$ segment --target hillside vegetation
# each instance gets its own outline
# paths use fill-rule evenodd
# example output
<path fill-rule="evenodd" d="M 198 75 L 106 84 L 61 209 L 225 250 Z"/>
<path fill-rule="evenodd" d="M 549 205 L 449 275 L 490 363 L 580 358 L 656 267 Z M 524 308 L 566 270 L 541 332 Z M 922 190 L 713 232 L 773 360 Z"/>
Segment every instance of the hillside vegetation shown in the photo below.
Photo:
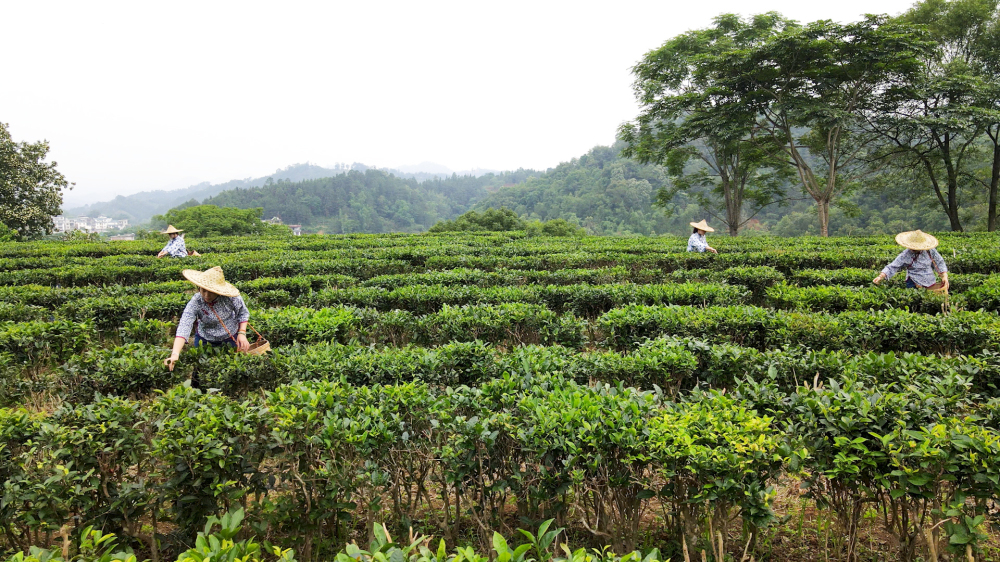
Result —
<path fill-rule="evenodd" d="M 507 208 L 526 221 L 548 221 L 560 219 L 584 228 L 589 235 L 654 235 L 686 232 L 689 222 L 707 218 L 703 207 L 693 198 L 678 193 L 665 208 L 656 206 L 657 192 L 668 184 L 666 172 L 661 166 L 640 164 L 620 156 L 622 143 L 596 147 L 584 155 L 544 172 L 524 170 L 479 176 L 456 176 L 426 180 L 404 179 L 380 170 L 353 171 L 334 177 L 297 182 L 281 180 L 257 187 L 226 190 L 200 203 L 249 209 L 262 206 L 264 218 L 279 217 L 286 223 L 305 225 L 306 232 L 344 233 L 421 232 L 442 221 L 453 220 L 468 211 Z M 936 201 L 900 195 L 891 185 L 850 194 L 832 211 L 831 233 L 837 235 L 886 234 L 917 228 L 928 230 L 947 228 L 947 218 L 935 209 Z M 744 229 L 744 233 L 770 233 L 787 236 L 818 233 L 812 205 L 796 194 L 794 185 L 786 185 L 786 202 L 767 207 Z"/>

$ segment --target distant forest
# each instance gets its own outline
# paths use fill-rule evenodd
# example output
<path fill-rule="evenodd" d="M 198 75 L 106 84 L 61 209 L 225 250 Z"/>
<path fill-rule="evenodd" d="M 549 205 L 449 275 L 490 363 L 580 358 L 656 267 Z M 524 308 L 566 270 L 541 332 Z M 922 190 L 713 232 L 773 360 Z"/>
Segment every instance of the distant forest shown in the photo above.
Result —
<path fill-rule="evenodd" d="M 699 202 L 682 193 L 675 196 L 666 208 L 655 206 L 657 192 L 670 183 L 665 167 L 641 164 L 621 156 L 622 142 L 611 146 L 597 146 L 586 154 L 544 172 L 525 170 L 479 176 L 454 176 L 419 181 L 372 169 L 305 181 L 273 180 L 260 187 L 230 189 L 200 201 L 192 200 L 177 208 L 200 204 L 242 208 L 264 207 L 264 218 L 278 217 L 287 224 L 302 224 L 305 232 L 339 233 L 424 232 L 439 221 L 452 220 L 468 210 L 484 211 L 489 208 L 508 208 L 527 220 L 564 219 L 595 235 L 654 235 L 686 232 L 689 222 L 705 219 L 720 227 Z M 932 197 L 915 197 L 913 192 L 874 182 L 870 188 L 845 195 L 831 213 L 830 235 L 884 234 L 919 228 L 931 231 L 948 230 L 948 219 Z M 764 208 L 741 231 L 741 235 L 768 234 L 791 236 L 818 233 L 814 201 L 804 196 L 794 182 L 786 183 L 783 201 Z M 966 221 L 972 229 L 984 230 L 985 209 L 969 206 Z"/>
<path fill-rule="evenodd" d="M 489 173 L 479 177 L 454 175 L 446 179 L 436 178 L 419 182 L 414 178 L 404 179 L 384 171 L 369 169 L 364 171 L 353 171 L 332 177 L 298 182 L 269 180 L 263 187 L 227 190 L 204 200 L 202 204 L 243 208 L 263 207 L 265 218 L 278 217 L 286 224 L 302 224 L 307 232 L 339 233 L 362 232 L 424 232 L 439 221 L 452 219 L 465 212 L 491 192 L 511 184 L 520 183 L 539 173 L 531 170 L 521 170 L 496 174 Z M 184 206 L 195 205 L 198 201 L 190 201 Z"/>

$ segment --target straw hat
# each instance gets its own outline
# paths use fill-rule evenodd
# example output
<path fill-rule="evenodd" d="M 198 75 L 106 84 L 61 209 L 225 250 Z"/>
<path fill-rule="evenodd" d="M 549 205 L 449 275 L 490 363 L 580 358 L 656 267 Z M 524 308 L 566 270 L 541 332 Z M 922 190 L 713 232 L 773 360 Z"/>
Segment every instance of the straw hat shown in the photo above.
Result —
<path fill-rule="evenodd" d="M 172 225 L 168 225 L 167 229 L 166 230 L 161 232 L 161 234 L 165 234 L 178 233 L 184 232 L 184 230 L 182 229 L 177 229 Z"/>
<path fill-rule="evenodd" d="M 222 269 L 217 266 L 209 269 L 203 272 L 195 270 L 186 269 L 181 272 L 183 276 L 194 284 L 199 287 L 220 295 L 230 297 L 234 297 L 240 294 L 239 290 L 234 286 L 226 281 Z"/>
<path fill-rule="evenodd" d="M 906 248 L 917 251 L 928 250 L 934 248 L 938 245 L 938 240 L 933 236 L 925 233 L 919 230 L 907 231 L 896 235 L 895 239 L 898 244 Z"/>
<path fill-rule="evenodd" d="M 697 223 L 693 222 L 689 223 L 692 227 L 708 232 L 713 232 L 716 230 L 708 226 L 707 221 L 704 219 Z"/>

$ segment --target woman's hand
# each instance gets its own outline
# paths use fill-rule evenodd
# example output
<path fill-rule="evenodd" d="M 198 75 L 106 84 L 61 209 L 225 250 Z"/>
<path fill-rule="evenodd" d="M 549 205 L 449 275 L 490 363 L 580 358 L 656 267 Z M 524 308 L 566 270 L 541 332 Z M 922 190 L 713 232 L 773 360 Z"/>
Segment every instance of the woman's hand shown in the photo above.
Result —
<path fill-rule="evenodd" d="M 166 253 L 165 251 L 160 251 L 157 255 L 156 257 L 158 258 L 162 258 Z"/>
<path fill-rule="evenodd" d="M 885 274 L 881 273 L 876 277 L 872 281 L 873 284 L 878 285 L 880 282 L 886 278 Z"/>
<path fill-rule="evenodd" d="M 706 249 L 711 252 L 715 254 L 717 254 L 718 253 L 716 249 L 711 247 L 707 247 Z"/>
<path fill-rule="evenodd" d="M 186 342 L 185 337 L 176 336 L 173 343 L 171 354 L 168 358 L 163 361 L 170 371 L 173 371 L 175 363 L 179 358 L 179 356 Z"/>
<path fill-rule="evenodd" d="M 949 289 L 950 285 L 947 272 L 943 272 L 945 273 L 941 273 L 941 279 L 943 283 L 943 289 L 946 293 Z"/>
<path fill-rule="evenodd" d="M 241 352 L 245 352 L 249 350 L 250 345 L 246 335 L 247 334 L 241 333 L 237 336 L 236 344 L 237 342 L 237 350 Z"/>

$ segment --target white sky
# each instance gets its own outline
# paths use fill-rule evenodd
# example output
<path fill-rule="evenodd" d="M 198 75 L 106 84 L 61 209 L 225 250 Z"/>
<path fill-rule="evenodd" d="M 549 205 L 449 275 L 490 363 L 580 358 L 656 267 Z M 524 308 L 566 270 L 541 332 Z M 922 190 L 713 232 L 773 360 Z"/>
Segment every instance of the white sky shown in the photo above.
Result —
<path fill-rule="evenodd" d="M 746 15 L 774 10 L 803 22 L 825 19 L 852 21 L 867 12 L 896 14 L 912 6 L 913 0 L 810 2 L 795 0 L 639 1 L 551 1 L 257 2 L 108 2 L 0 0 L 0 122 L 8 123 L 15 141 L 50 140 L 50 157 L 76 186 L 66 203 L 105 200 L 119 194 L 268 175 L 283 166 L 306 161 L 326 166 L 341 162 L 393 167 L 431 161 L 454 169 L 545 169 L 613 141 L 617 125 L 636 116 L 629 69 L 643 54 L 685 30 L 707 27 L 714 16 L 728 11 Z"/>

